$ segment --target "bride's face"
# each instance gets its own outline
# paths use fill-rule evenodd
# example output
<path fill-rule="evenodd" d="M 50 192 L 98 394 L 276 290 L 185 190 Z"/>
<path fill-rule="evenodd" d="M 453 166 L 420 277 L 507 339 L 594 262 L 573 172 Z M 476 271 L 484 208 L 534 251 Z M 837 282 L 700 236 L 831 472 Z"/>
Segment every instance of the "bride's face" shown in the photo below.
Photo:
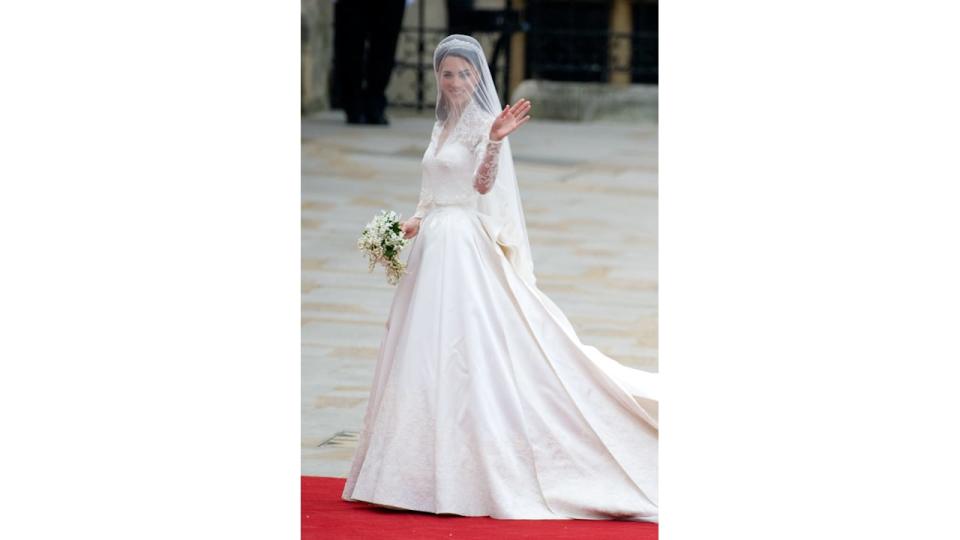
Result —
<path fill-rule="evenodd" d="M 438 74 L 440 87 L 444 97 L 452 107 L 462 110 L 468 104 L 479 81 L 479 77 L 473 65 L 465 59 L 457 56 L 450 55 L 443 59 L 440 65 Z"/>

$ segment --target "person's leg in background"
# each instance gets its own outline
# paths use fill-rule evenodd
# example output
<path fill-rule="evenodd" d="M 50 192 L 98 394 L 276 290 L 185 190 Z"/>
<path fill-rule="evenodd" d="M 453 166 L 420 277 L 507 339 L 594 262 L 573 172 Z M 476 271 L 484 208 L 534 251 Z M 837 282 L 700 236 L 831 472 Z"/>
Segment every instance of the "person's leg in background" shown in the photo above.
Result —
<path fill-rule="evenodd" d="M 364 9 L 366 2 L 355 0 L 338 0 L 335 4 L 334 64 L 339 92 L 341 108 L 345 111 L 348 123 L 361 124 L 366 121 L 363 112 L 362 81 L 364 65 L 365 39 L 365 27 L 369 24 L 368 20 L 375 15 Z"/>
<path fill-rule="evenodd" d="M 471 16 L 474 10 L 474 0 L 446 0 L 448 24 L 448 34 L 471 34 L 470 22 Z"/>
<path fill-rule="evenodd" d="M 387 102 L 385 93 L 395 63 L 396 49 L 406 3 L 405 0 L 380 0 L 369 3 L 373 6 L 371 11 L 370 44 L 367 66 L 367 84 L 364 96 L 364 111 L 367 123 L 385 125 L 389 123 L 384 113 Z"/>

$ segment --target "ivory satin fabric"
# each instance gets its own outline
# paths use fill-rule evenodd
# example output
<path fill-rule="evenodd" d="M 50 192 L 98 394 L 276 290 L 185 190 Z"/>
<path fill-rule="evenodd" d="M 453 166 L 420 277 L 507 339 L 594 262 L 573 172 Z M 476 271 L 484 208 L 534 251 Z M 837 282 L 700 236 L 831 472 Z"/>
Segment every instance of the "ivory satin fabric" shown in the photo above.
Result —
<path fill-rule="evenodd" d="M 423 157 L 423 193 L 431 193 L 429 209 L 409 250 L 408 271 L 397 286 L 380 349 L 367 411 L 343 498 L 418 511 L 511 519 L 601 519 L 658 520 L 657 473 L 658 444 L 656 374 L 626 367 L 580 342 L 565 315 L 510 261 L 510 247 L 497 220 L 477 211 L 478 194 L 472 188 L 478 152 L 463 140 L 451 139 L 438 148 L 435 136 Z"/>

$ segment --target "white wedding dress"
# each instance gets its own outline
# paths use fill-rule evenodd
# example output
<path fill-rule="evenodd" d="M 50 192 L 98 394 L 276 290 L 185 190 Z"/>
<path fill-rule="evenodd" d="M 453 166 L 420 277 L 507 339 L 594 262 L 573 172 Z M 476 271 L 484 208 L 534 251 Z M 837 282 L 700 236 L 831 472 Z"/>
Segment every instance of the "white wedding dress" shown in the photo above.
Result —
<path fill-rule="evenodd" d="M 359 444 L 342 498 L 413 510 L 506 519 L 618 519 L 658 521 L 657 450 L 658 443 L 656 375 L 624 366 L 580 342 L 564 314 L 509 260 L 510 247 L 501 234 L 504 224 L 477 210 L 480 197 L 473 182 L 485 143 L 455 131 L 441 144 L 437 127 L 422 162 L 422 186 L 419 213 L 425 216 L 409 251 L 407 274 L 399 282 L 387 321 Z"/>

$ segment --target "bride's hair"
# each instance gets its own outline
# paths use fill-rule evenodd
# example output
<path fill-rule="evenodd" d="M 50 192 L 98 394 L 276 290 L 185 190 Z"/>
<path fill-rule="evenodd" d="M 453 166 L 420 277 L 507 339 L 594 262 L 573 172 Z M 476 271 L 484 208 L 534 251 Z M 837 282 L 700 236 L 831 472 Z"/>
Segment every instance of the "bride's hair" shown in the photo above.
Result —
<path fill-rule="evenodd" d="M 483 80 L 484 72 L 481 62 L 486 63 L 486 59 L 474 48 L 458 44 L 449 44 L 443 54 L 434 55 L 435 73 L 437 80 L 439 101 L 437 105 L 436 113 L 439 120 L 446 120 L 449 112 L 449 107 L 446 101 L 446 97 L 439 90 L 439 77 L 440 65 L 445 58 L 453 56 L 466 60 L 474 69 L 478 79 L 473 91 L 471 98 L 473 102 L 478 104 L 483 111 L 490 114 L 496 115 L 485 99 L 481 99 L 480 95 L 484 90 L 485 84 Z"/>

